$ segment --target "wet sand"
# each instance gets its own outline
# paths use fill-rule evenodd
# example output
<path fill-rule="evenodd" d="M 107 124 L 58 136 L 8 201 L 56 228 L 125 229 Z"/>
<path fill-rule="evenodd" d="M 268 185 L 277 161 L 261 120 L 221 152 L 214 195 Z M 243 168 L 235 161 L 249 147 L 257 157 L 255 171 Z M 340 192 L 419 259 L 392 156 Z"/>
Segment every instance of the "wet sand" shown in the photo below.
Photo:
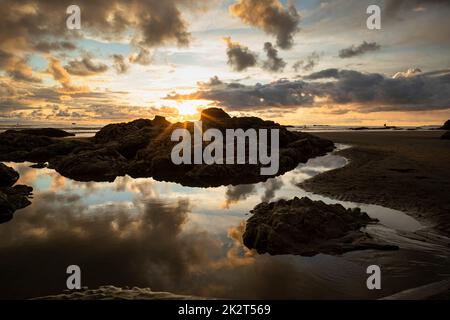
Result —
<path fill-rule="evenodd" d="M 351 145 L 350 149 L 343 150 L 337 153 L 350 160 L 349 164 L 343 168 L 327 172 L 319 175 L 302 183 L 301 187 L 306 190 L 340 200 L 376 204 L 403 211 L 414 216 L 425 224 L 447 234 L 450 230 L 450 141 L 440 139 L 444 131 L 395 131 L 377 132 L 359 131 L 357 132 L 329 132 L 313 133 L 316 135 L 340 143 Z"/>

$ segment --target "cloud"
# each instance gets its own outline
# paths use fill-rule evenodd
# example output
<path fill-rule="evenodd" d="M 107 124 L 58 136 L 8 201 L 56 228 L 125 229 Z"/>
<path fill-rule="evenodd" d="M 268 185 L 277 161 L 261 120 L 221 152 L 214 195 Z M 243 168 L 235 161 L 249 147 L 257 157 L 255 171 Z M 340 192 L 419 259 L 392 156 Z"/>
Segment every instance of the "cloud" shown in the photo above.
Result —
<path fill-rule="evenodd" d="M 318 63 L 320 59 L 320 55 L 318 52 L 314 51 L 304 59 L 302 60 L 298 60 L 298 61 L 294 63 L 293 68 L 297 73 L 301 70 L 308 72 L 312 70 Z"/>
<path fill-rule="evenodd" d="M 385 4 L 384 11 L 388 19 L 392 19 L 397 17 L 400 12 L 407 11 L 411 11 L 416 10 L 420 8 L 426 8 L 430 6 L 440 5 L 445 6 L 449 6 L 450 2 L 447 0 L 385 0 Z"/>
<path fill-rule="evenodd" d="M 33 70 L 31 68 L 27 63 L 27 59 L 20 57 L 8 52 L 4 51 L 0 49 L 0 69 L 6 70 L 6 73 L 13 79 L 18 81 L 33 82 L 37 83 L 43 81 L 38 77 L 33 74 Z"/>
<path fill-rule="evenodd" d="M 288 108 L 296 108 L 299 106 L 313 104 L 313 97 L 305 94 L 306 90 L 304 81 L 299 80 L 295 81 L 290 81 L 285 79 L 266 84 L 244 85 L 237 83 L 227 83 L 222 86 L 214 87 L 196 92 L 191 94 L 173 94 L 166 97 L 166 99 L 183 100 L 195 100 L 199 99 L 210 100 L 230 110 L 249 111 L 254 111 L 269 107 L 285 109 Z"/>
<path fill-rule="evenodd" d="M 294 35 L 299 31 L 298 25 L 300 21 L 300 17 L 294 5 L 290 3 L 286 9 L 279 0 L 239 0 L 238 2 L 230 6 L 229 10 L 232 15 L 240 18 L 244 23 L 261 29 L 268 34 L 276 36 L 278 46 L 283 49 L 288 49 L 292 47 Z"/>
<path fill-rule="evenodd" d="M 34 49 L 38 51 L 48 53 L 51 51 L 73 50 L 74 50 L 78 47 L 75 44 L 69 41 L 56 41 L 52 42 L 44 41 L 40 41 L 34 45 Z"/>
<path fill-rule="evenodd" d="M 107 40 L 131 37 L 136 42 L 148 47 L 156 47 L 161 45 L 174 43 L 180 45 L 187 45 L 191 39 L 187 24 L 181 13 L 188 12 L 194 13 L 204 10 L 207 4 L 199 4 L 194 1 L 172 0 L 159 1 L 149 0 L 99 0 L 95 1 L 87 0 L 80 0 L 76 2 L 82 9 L 82 31 L 74 32 L 65 28 L 66 8 L 72 3 L 68 1 L 43 0 L 39 1 L 29 0 L 20 1 L 6 0 L 0 2 L 0 11 L 8 13 L 8 17 L 0 20 L 0 42 L 9 45 L 13 43 L 17 46 L 28 47 L 27 43 L 31 43 L 37 40 L 44 40 L 51 37 L 63 36 L 68 38 L 83 35 L 92 35 Z"/>
<path fill-rule="evenodd" d="M 359 105 L 358 111 L 363 112 L 394 111 L 413 111 L 446 109 L 450 108 L 450 72 L 425 74 L 409 77 L 390 78 L 380 74 L 374 73 L 362 73 L 357 71 L 349 70 L 328 69 L 320 72 L 314 73 L 303 79 L 318 80 L 336 79 L 334 81 L 322 82 L 317 82 L 310 84 L 308 90 L 310 94 L 321 97 L 327 97 L 332 103 L 339 104 L 355 104 Z"/>
<path fill-rule="evenodd" d="M 369 42 L 363 41 L 364 42 L 357 46 L 353 45 L 347 48 L 341 49 L 339 52 L 339 57 L 342 58 L 351 58 L 357 56 L 362 55 L 368 52 L 371 52 L 380 50 L 381 46 L 375 42 L 367 43 Z"/>
<path fill-rule="evenodd" d="M 394 79 L 401 78 L 407 78 L 415 76 L 421 73 L 422 72 L 421 69 L 417 68 L 411 68 L 406 71 L 402 72 L 397 72 L 393 77 Z"/>
<path fill-rule="evenodd" d="M 132 53 L 134 54 L 130 55 L 129 60 L 131 63 L 135 63 L 143 65 L 148 65 L 152 62 L 152 58 L 149 50 L 143 47 L 141 47 L 139 51 L 139 53 Z"/>
<path fill-rule="evenodd" d="M 84 76 L 90 76 L 105 72 L 109 68 L 104 64 L 100 63 L 96 64 L 92 61 L 92 57 L 90 54 L 86 54 L 80 59 L 78 59 L 69 61 L 65 68 L 69 73 L 73 75 Z"/>
<path fill-rule="evenodd" d="M 114 54 L 112 55 L 114 68 L 115 68 L 118 74 L 123 74 L 127 72 L 129 68 L 129 65 L 127 64 L 125 59 L 123 55 L 118 54 Z"/>
<path fill-rule="evenodd" d="M 229 83 L 216 87 L 205 88 L 190 94 L 171 94 L 165 99 L 186 100 L 209 100 L 230 110 L 249 111 L 257 111 L 266 108 L 288 109 L 295 110 L 300 107 L 315 107 L 326 106 L 334 108 L 341 105 L 351 105 L 358 112 L 403 111 L 440 110 L 450 108 L 450 72 L 446 70 L 437 71 L 406 78 L 405 77 L 393 78 L 376 73 L 364 73 L 352 70 L 326 69 L 295 80 L 282 79 L 268 84 L 244 85 L 235 83 Z"/>
<path fill-rule="evenodd" d="M 218 76 L 214 76 L 213 78 L 212 76 L 208 82 L 198 82 L 197 85 L 201 88 L 205 88 L 205 89 L 217 86 L 223 85 L 224 83 L 223 81 L 218 78 Z"/>
<path fill-rule="evenodd" d="M 227 37 L 225 40 L 227 44 L 227 51 L 226 51 L 228 58 L 228 64 L 236 71 L 243 71 L 248 68 L 256 65 L 257 61 L 257 55 L 249 50 L 248 47 L 243 46 L 236 42 L 232 42 L 231 38 Z"/>
<path fill-rule="evenodd" d="M 62 85 L 62 89 L 58 90 L 62 93 L 69 94 L 84 92 L 89 91 L 87 87 L 76 86 L 72 83 L 71 78 L 69 73 L 61 64 L 59 60 L 53 57 L 49 57 L 49 66 L 48 71 L 53 77 L 57 81 Z"/>
<path fill-rule="evenodd" d="M 270 42 L 266 42 L 264 45 L 264 52 L 265 50 L 267 56 L 267 60 L 263 62 L 263 69 L 273 72 L 278 72 L 283 70 L 286 65 L 285 61 L 281 58 L 278 57 L 278 50 L 276 50 Z"/>

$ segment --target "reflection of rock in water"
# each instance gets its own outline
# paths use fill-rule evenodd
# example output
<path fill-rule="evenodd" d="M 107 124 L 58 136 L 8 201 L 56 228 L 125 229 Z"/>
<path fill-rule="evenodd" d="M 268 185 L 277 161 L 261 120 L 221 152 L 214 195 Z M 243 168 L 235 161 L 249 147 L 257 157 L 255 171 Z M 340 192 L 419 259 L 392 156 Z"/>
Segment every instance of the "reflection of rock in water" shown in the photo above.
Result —
<path fill-rule="evenodd" d="M 13 169 L 7 166 L 0 162 L 0 223 L 6 222 L 12 219 L 15 211 L 26 207 L 32 203 L 28 199 L 31 194 L 33 190 L 32 188 L 24 185 L 19 185 L 13 186 L 19 178 L 19 174 Z"/>
<path fill-rule="evenodd" d="M 120 288 L 113 286 L 102 286 L 97 289 L 85 289 L 73 291 L 67 291 L 61 294 L 36 298 L 32 300 L 200 300 L 205 298 L 203 298 L 192 296 L 178 295 L 167 292 L 155 292 L 148 288 L 140 288 L 136 287 L 130 288 L 126 287 L 124 288 Z"/>
<path fill-rule="evenodd" d="M 104 127 L 93 138 L 83 139 L 65 139 L 55 138 L 54 133 L 50 136 L 32 134 L 26 131 L 9 131 L 0 134 L 0 160 L 19 162 L 27 161 L 34 162 L 49 162 L 49 167 L 55 169 L 64 176 L 80 181 L 113 181 L 118 176 L 129 175 L 133 177 L 153 177 L 158 180 L 171 181 L 186 185 L 202 187 L 259 182 L 267 180 L 270 176 L 260 176 L 260 165 L 241 164 L 231 165 L 221 164 L 175 165 L 171 160 L 172 149 L 178 142 L 171 141 L 172 132 L 176 129 L 186 128 L 192 134 L 194 130 L 194 124 L 190 122 L 172 124 L 161 117 L 157 117 L 153 120 L 141 119 L 129 123 L 111 124 Z M 331 141 L 319 138 L 306 133 L 289 131 L 284 127 L 272 121 L 267 121 L 254 117 L 231 117 L 221 110 L 213 108 L 202 111 L 203 131 L 213 127 L 224 133 L 226 129 L 279 129 L 279 170 L 277 174 L 283 174 L 311 158 L 322 155 L 333 150 L 334 146 Z"/>
<path fill-rule="evenodd" d="M 398 247 L 378 241 L 359 229 L 370 223 L 378 222 L 359 209 L 345 209 L 341 204 L 328 205 L 320 201 L 313 201 L 306 197 L 301 199 L 296 197 L 292 200 L 280 200 L 276 202 L 259 204 L 252 210 L 253 216 L 247 221 L 246 230 L 243 236 L 244 244 L 251 249 L 256 249 L 258 253 L 281 254 L 293 254 L 311 256 L 321 253 L 332 254 L 340 254 L 350 251 L 368 249 L 393 250 Z"/>

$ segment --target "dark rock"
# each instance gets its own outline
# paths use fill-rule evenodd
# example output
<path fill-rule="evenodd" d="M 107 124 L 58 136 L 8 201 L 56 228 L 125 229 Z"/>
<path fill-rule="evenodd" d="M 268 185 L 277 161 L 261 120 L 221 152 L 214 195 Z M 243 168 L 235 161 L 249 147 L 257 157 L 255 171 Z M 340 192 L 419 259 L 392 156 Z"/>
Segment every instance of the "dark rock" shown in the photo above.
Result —
<path fill-rule="evenodd" d="M 253 216 L 248 219 L 243 237 L 244 245 L 251 249 L 256 249 L 259 254 L 268 253 L 273 255 L 280 254 L 293 254 L 307 256 L 312 256 L 320 253 L 329 254 L 340 254 L 350 251 L 367 249 L 394 250 L 398 247 L 377 241 L 360 229 L 368 224 L 377 222 L 358 208 L 346 209 L 339 204 L 328 205 L 320 201 L 313 201 L 308 198 L 300 199 L 296 197 L 290 201 L 282 200 L 276 202 L 259 204 L 252 210 Z"/>
<path fill-rule="evenodd" d="M 201 114 L 200 120 L 206 124 L 215 125 L 213 124 L 220 125 L 221 125 L 231 118 L 226 112 L 219 108 L 210 108 L 202 111 Z"/>
<path fill-rule="evenodd" d="M 108 143 L 114 141 L 119 140 L 131 133 L 135 133 L 143 128 L 148 127 L 152 127 L 152 121 L 147 119 L 139 119 L 128 123 L 110 124 L 104 127 L 99 131 L 95 134 L 94 141 L 97 143 Z"/>
<path fill-rule="evenodd" d="M 113 181 L 116 177 L 127 174 L 133 177 L 153 177 L 158 180 L 171 181 L 191 186 L 207 187 L 232 184 L 253 183 L 267 180 L 271 176 L 260 176 L 260 165 L 205 165 L 174 165 L 171 160 L 171 151 L 178 142 L 171 141 L 171 135 L 174 129 L 185 128 L 193 134 L 194 127 L 192 122 L 170 124 L 165 118 L 157 116 L 152 120 L 140 119 L 127 123 L 111 124 L 104 127 L 92 138 L 63 140 L 54 138 L 31 136 L 18 132 L 7 132 L 0 135 L 0 160 L 15 161 L 48 162 L 50 167 L 55 169 L 62 175 L 80 181 Z M 254 117 L 231 117 L 222 110 L 217 108 L 203 110 L 201 117 L 204 131 L 213 127 L 224 133 L 226 129 L 279 129 L 280 137 L 280 164 L 278 175 L 293 169 L 300 163 L 314 157 L 321 156 L 334 149 L 334 143 L 302 132 L 289 131 L 284 127 L 272 121 L 267 121 Z"/>
<path fill-rule="evenodd" d="M 64 131 L 64 130 L 52 128 L 37 128 L 35 129 L 29 129 L 11 130 L 5 131 L 8 133 L 15 133 L 19 132 L 23 134 L 31 135 L 36 136 L 44 136 L 48 137 L 61 138 L 66 137 L 75 136 L 75 134 Z"/>
<path fill-rule="evenodd" d="M 32 195 L 33 189 L 33 188 L 28 186 L 22 185 L 17 185 L 10 188 L 3 189 L 3 193 L 6 195 L 9 202 L 15 210 L 23 209 L 24 208 L 30 205 L 31 203 L 28 198 Z"/>
<path fill-rule="evenodd" d="M 447 120 L 444 124 L 440 129 L 443 130 L 450 130 L 450 120 Z"/>
<path fill-rule="evenodd" d="M 441 139 L 448 140 L 450 140 L 450 131 L 448 131 L 442 135 Z"/>
<path fill-rule="evenodd" d="M 152 125 L 155 126 L 166 127 L 170 125 L 171 123 L 168 121 L 167 121 L 165 117 L 159 116 L 157 115 L 152 121 Z"/>
<path fill-rule="evenodd" d="M 42 147 L 46 147 L 57 142 L 53 139 L 48 137 L 28 135 L 18 131 L 9 130 L 5 132 L 0 134 L 0 155 L 1 161 L 11 161 L 20 162 L 27 161 L 27 157 L 29 152 L 38 148 Z"/>
<path fill-rule="evenodd" d="M 11 220 L 13 216 L 13 214 L 15 210 L 12 204 L 8 201 L 8 197 L 2 192 L 0 190 L 0 224 Z"/>
<path fill-rule="evenodd" d="M 19 178 L 19 174 L 12 168 L 7 166 L 2 163 L 0 163 L 0 187 L 10 187 L 14 185 L 17 181 Z"/>
<path fill-rule="evenodd" d="M 6 172 L 6 174 L 15 178 L 9 181 L 13 183 L 3 184 L 0 188 L 0 223 L 6 222 L 12 219 L 15 211 L 26 207 L 32 203 L 27 199 L 31 196 L 33 189 L 27 186 L 21 185 L 11 186 L 18 180 L 19 174 L 13 169 L 8 167 L 1 163 L 0 164 L 0 176 L 2 171 Z M 1 181 L 4 182 L 3 178 Z"/>

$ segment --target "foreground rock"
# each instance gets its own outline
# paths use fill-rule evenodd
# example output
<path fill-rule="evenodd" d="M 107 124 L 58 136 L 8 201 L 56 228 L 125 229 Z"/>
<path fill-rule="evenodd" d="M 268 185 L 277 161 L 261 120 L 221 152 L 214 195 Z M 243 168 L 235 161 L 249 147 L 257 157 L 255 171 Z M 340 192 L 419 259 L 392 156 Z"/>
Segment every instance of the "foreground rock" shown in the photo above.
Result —
<path fill-rule="evenodd" d="M 450 140 L 450 131 L 448 131 L 442 135 L 441 139 L 448 140 Z"/>
<path fill-rule="evenodd" d="M 32 203 L 28 200 L 33 190 L 31 187 L 20 185 L 13 186 L 19 178 L 19 174 L 13 169 L 7 166 L 0 162 L 0 224 L 11 220 L 15 211 L 26 207 Z"/>
<path fill-rule="evenodd" d="M 92 139 L 61 139 L 45 136 L 33 136 L 20 132 L 6 132 L 0 135 L 0 160 L 9 161 L 49 162 L 49 166 L 64 176 L 80 181 L 113 181 L 118 176 L 129 175 L 133 177 L 152 177 L 158 180 L 171 181 L 190 186 L 206 187 L 232 184 L 253 183 L 267 180 L 270 176 L 260 176 L 260 165 L 174 165 L 171 160 L 171 151 L 178 142 L 171 141 L 171 135 L 174 129 L 185 128 L 193 134 L 194 128 L 192 122 L 178 123 L 172 124 L 162 117 L 157 116 L 154 120 L 140 119 L 128 123 L 110 124 L 101 129 Z M 254 117 L 231 117 L 221 109 L 213 108 L 202 111 L 203 131 L 213 127 L 223 132 L 227 129 L 280 129 L 280 165 L 278 174 L 283 174 L 311 158 L 323 155 L 333 150 L 333 142 L 304 133 L 289 131 L 284 127 L 272 121 L 267 121 Z"/>
<path fill-rule="evenodd" d="M 178 295 L 166 292 L 155 292 L 148 288 L 139 288 L 135 287 L 131 288 L 120 288 L 112 286 L 103 286 L 97 289 L 85 289 L 73 291 L 68 291 L 62 294 L 43 297 L 32 299 L 35 300 L 201 300 L 206 298 L 195 297 L 193 296 Z"/>
<path fill-rule="evenodd" d="M 273 255 L 282 254 L 293 254 L 305 256 L 313 256 L 320 253 L 336 255 L 351 251 L 368 249 L 389 250 L 394 250 L 399 248 L 376 240 L 360 229 L 376 221 L 358 208 L 346 209 L 339 204 L 328 205 L 320 201 L 313 201 L 308 198 L 295 198 L 290 201 L 280 200 L 276 202 L 259 204 L 252 211 L 253 215 L 247 222 L 243 237 L 244 245 L 251 249 L 256 249 L 259 254 L 268 253 Z"/>
<path fill-rule="evenodd" d="M 4 188 L 13 186 L 17 181 L 19 179 L 19 175 L 14 169 L 7 166 L 2 163 L 0 163 L 0 188 Z"/>

